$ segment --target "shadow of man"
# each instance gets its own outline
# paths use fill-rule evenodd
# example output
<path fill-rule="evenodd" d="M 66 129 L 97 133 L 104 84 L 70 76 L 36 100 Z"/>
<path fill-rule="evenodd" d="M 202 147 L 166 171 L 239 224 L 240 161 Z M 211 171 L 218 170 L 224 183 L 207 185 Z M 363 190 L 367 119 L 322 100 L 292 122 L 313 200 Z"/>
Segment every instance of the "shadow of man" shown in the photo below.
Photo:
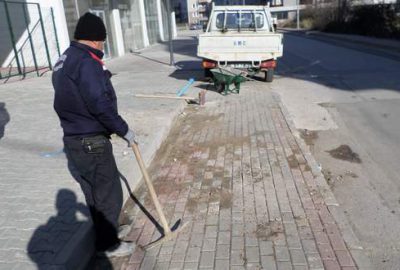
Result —
<path fill-rule="evenodd" d="M 4 102 L 0 102 L 0 140 L 3 136 L 4 137 L 5 128 L 6 124 L 10 121 L 10 115 L 8 113 L 7 109 L 5 108 L 5 104 Z"/>
<path fill-rule="evenodd" d="M 57 215 L 50 217 L 46 224 L 40 226 L 35 231 L 27 246 L 28 254 L 32 261 L 35 262 L 39 270 L 50 269 L 56 269 L 66 267 L 66 262 L 59 258 L 66 256 L 63 253 L 72 238 L 83 226 L 88 225 L 86 221 L 79 221 L 76 216 L 78 212 L 87 217 L 90 215 L 87 207 L 83 204 L 78 202 L 75 193 L 67 189 L 60 189 L 56 198 L 56 203 Z M 101 269 L 112 269 L 110 262 L 106 263 L 103 261 L 105 267 Z"/>

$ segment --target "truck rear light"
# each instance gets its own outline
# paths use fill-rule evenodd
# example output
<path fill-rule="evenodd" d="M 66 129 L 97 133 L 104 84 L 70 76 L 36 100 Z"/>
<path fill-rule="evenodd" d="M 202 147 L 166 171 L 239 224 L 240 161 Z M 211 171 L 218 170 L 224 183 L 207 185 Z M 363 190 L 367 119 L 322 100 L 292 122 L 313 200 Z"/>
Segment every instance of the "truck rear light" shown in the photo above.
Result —
<path fill-rule="evenodd" d="M 216 66 L 216 62 L 211 61 L 207 60 L 203 60 L 202 62 L 202 66 L 204 69 L 208 69 L 215 68 Z"/>
<path fill-rule="evenodd" d="M 274 60 L 268 60 L 270 61 L 265 61 L 261 63 L 260 67 L 263 68 L 268 68 L 272 69 L 276 67 L 276 61 Z"/>

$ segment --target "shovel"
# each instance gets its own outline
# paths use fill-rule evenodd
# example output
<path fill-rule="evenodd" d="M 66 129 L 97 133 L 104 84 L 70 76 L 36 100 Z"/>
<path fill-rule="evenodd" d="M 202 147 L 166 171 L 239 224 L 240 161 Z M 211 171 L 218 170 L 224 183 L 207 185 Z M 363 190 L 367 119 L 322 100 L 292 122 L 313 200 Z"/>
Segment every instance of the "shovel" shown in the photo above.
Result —
<path fill-rule="evenodd" d="M 151 198 L 156 210 L 160 220 L 163 230 L 162 234 L 160 238 L 142 247 L 146 250 L 148 250 L 163 243 L 172 239 L 176 237 L 179 232 L 188 224 L 186 223 L 181 226 L 181 220 L 179 219 L 174 225 L 170 230 L 170 228 L 162 209 L 161 205 L 156 194 L 154 187 L 151 181 L 144 163 L 140 152 L 137 144 L 133 142 L 131 146 L 135 155 L 143 176 L 147 187 L 149 191 Z"/>

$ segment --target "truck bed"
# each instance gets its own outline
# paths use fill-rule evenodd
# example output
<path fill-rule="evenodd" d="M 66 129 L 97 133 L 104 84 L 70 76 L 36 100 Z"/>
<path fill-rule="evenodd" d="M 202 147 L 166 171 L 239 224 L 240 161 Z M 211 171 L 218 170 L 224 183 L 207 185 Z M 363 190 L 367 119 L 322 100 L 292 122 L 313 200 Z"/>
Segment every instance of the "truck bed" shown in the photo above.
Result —
<path fill-rule="evenodd" d="M 275 59 L 282 56 L 283 47 L 282 42 L 282 35 L 276 33 L 234 32 L 230 33 L 212 32 L 199 35 L 198 56 L 200 57 L 216 61 L 231 62 L 243 62 L 262 61 L 271 59 Z"/>

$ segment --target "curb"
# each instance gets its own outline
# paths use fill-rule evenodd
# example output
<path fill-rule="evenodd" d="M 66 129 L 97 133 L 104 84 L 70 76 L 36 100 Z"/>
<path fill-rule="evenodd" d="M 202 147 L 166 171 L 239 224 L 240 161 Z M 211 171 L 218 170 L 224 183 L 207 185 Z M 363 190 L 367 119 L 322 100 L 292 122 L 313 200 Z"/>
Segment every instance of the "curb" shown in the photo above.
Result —
<path fill-rule="evenodd" d="M 296 141 L 296 142 L 301 150 L 303 155 L 311 169 L 320 192 L 330 212 L 334 218 L 342 234 L 344 240 L 353 258 L 357 265 L 358 269 L 363 270 L 373 270 L 372 265 L 368 257 L 366 256 L 365 251 L 353 230 L 335 197 L 321 171 L 316 160 L 300 135 L 299 131 L 295 127 L 295 125 L 287 109 L 282 102 L 278 94 L 273 94 L 273 97 L 278 104 L 284 117 L 286 122 Z"/>

